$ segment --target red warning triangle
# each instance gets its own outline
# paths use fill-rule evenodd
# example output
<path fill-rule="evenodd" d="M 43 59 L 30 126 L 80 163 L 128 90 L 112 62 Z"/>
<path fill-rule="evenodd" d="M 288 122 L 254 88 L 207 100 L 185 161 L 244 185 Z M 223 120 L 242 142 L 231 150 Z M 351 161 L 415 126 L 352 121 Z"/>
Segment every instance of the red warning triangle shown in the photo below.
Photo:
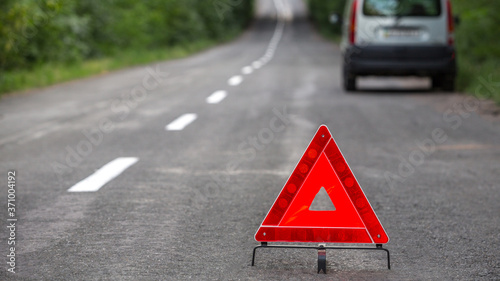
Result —
<path fill-rule="evenodd" d="M 368 243 L 383 244 L 388 242 L 389 238 L 358 183 L 326 126 L 322 124 L 314 137 L 255 235 L 255 239 L 260 242 L 316 242 L 339 243 Z M 323 187 L 326 191 L 335 208 L 334 210 L 311 210 L 310 207 L 316 196 Z"/>

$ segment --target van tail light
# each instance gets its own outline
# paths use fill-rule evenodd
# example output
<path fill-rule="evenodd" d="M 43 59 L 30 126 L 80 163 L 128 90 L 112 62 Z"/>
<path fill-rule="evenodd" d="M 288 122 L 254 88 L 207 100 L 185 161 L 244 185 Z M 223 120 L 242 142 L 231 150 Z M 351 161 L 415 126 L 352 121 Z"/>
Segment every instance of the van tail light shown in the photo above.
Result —
<path fill-rule="evenodd" d="M 448 45 L 452 46 L 453 44 L 454 46 L 454 31 L 455 27 L 454 24 L 454 20 L 452 10 L 451 0 L 447 0 L 447 17 L 448 35 Z"/>
<path fill-rule="evenodd" d="M 355 44 L 356 28 L 356 16 L 357 12 L 358 0 L 354 0 L 352 4 L 352 7 L 350 20 L 349 39 L 350 44 Z"/>

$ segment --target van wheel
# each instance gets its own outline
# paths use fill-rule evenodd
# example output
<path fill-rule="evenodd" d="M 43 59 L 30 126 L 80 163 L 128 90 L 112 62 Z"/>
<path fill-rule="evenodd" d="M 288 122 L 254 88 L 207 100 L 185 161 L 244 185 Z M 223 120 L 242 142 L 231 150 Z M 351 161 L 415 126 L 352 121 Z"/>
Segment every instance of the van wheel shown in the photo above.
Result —
<path fill-rule="evenodd" d="M 344 78 L 343 76 L 344 84 L 344 89 L 349 92 L 356 91 L 356 76 L 350 73 L 344 72 Z"/>
<path fill-rule="evenodd" d="M 440 76 L 433 76 L 432 78 L 431 76 L 432 82 L 432 86 L 431 84 L 432 89 L 434 89 L 441 88 L 442 86 L 442 77 Z"/>
<path fill-rule="evenodd" d="M 446 92 L 453 92 L 455 89 L 455 77 L 451 75 L 443 75 L 441 76 L 436 76 L 432 77 L 432 88 L 434 89 L 439 88 Z"/>
<path fill-rule="evenodd" d="M 455 77 L 450 75 L 446 75 L 448 76 L 444 76 L 442 82 L 442 87 L 443 91 L 448 92 L 454 92 L 455 88 Z"/>

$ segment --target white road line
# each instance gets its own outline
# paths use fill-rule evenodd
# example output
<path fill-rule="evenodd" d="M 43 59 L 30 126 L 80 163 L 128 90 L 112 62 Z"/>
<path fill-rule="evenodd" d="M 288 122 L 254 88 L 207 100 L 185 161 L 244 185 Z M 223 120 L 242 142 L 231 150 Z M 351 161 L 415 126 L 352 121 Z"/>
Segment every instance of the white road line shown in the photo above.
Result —
<path fill-rule="evenodd" d="M 272 37 L 268 44 L 266 51 L 263 57 L 251 63 L 251 66 L 246 66 L 240 71 L 245 75 L 253 72 L 253 70 L 257 70 L 261 68 L 271 61 L 274 56 L 278 46 L 282 38 L 285 25 L 285 21 L 293 19 L 293 14 L 289 5 L 287 7 L 284 2 L 280 0 L 274 0 L 274 5 L 277 11 L 278 20 Z M 241 77 L 233 76 L 228 82 L 228 84 L 234 86 L 239 85 L 242 81 Z"/>
<path fill-rule="evenodd" d="M 115 178 L 128 168 L 137 162 L 140 159 L 133 157 L 125 157 L 123 158 L 118 158 L 110 162 L 85 179 L 76 184 L 69 189 L 68 188 L 68 192 L 95 192 L 110 181 Z"/>
<path fill-rule="evenodd" d="M 228 84 L 231 86 L 235 86 L 239 85 L 243 81 L 243 77 L 239 75 L 236 75 L 232 77 L 228 80 Z"/>
<path fill-rule="evenodd" d="M 213 94 L 206 98 L 206 102 L 210 104 L 216 104 L 220 102 L 227 96 L 227 92 L 222 90 L 221 90 L 213 93 Z"/>
<path fill-rule="evenodd" d="M 254 61 L 252 64 L 252 65 L 254 69 L 258 69 L 262 67 L 262 63 L 259 61 Z"/>
<path fill-rule="evenodd" d="M 253 68 L 250 66 L 246 66 L 242 68 L 241 72 L 246 75 L 251 74 L 253 72 Z"/>
<path fill-rule="evenodd" d="M 171 131 L 178 131 L 182 130 L 191 123 L 195 120 L 197 119 L 197 115 L 193 113 L 188 113 L 182 115 L 176 119 L 166 126 L 166 130 Z"/>

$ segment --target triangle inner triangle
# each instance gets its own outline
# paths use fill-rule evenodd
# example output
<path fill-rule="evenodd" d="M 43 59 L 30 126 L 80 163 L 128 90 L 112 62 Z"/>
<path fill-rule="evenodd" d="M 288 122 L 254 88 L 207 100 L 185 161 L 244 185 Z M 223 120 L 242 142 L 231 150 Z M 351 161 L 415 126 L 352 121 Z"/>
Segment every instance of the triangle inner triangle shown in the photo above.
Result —
<path fill-rule="evenodd" d="M 332 199 L 325 189 L 324 187 L 321 187 L 319 192 L 315 196 L 313 201 L 309 207 L 310 212 L 311 211 L 335 211 L 336 209 L 333 203 Z"/>
<path fill-rule="evenodd" d="M 364 224 L 335 173 L 330 163 L 323 152 L 311 170 L 301 189 L 298 192 L 278 226 L 326 227 L 353 227 L 364 228 Z M 323 186 L 330 198 L 337 211 L 311 211 L 309 208 L 315 197 Z"/>
<path fill-rule="evenodd" d="M 326 126 L 322 124 L 265 218 L 262 224 L 255 235 L 255 239 L 260 242 L 318 242 L 341 243 L 370 243 L 383 244 L 388 242 L 389 238 L 386 233 L 348 165 Z M 326 209 L 315 209 L 316 202 L 315 198 L 320 196 L 327 197 L 322 199 L 326 201 L 325 205 L 330 207 Z"/>

